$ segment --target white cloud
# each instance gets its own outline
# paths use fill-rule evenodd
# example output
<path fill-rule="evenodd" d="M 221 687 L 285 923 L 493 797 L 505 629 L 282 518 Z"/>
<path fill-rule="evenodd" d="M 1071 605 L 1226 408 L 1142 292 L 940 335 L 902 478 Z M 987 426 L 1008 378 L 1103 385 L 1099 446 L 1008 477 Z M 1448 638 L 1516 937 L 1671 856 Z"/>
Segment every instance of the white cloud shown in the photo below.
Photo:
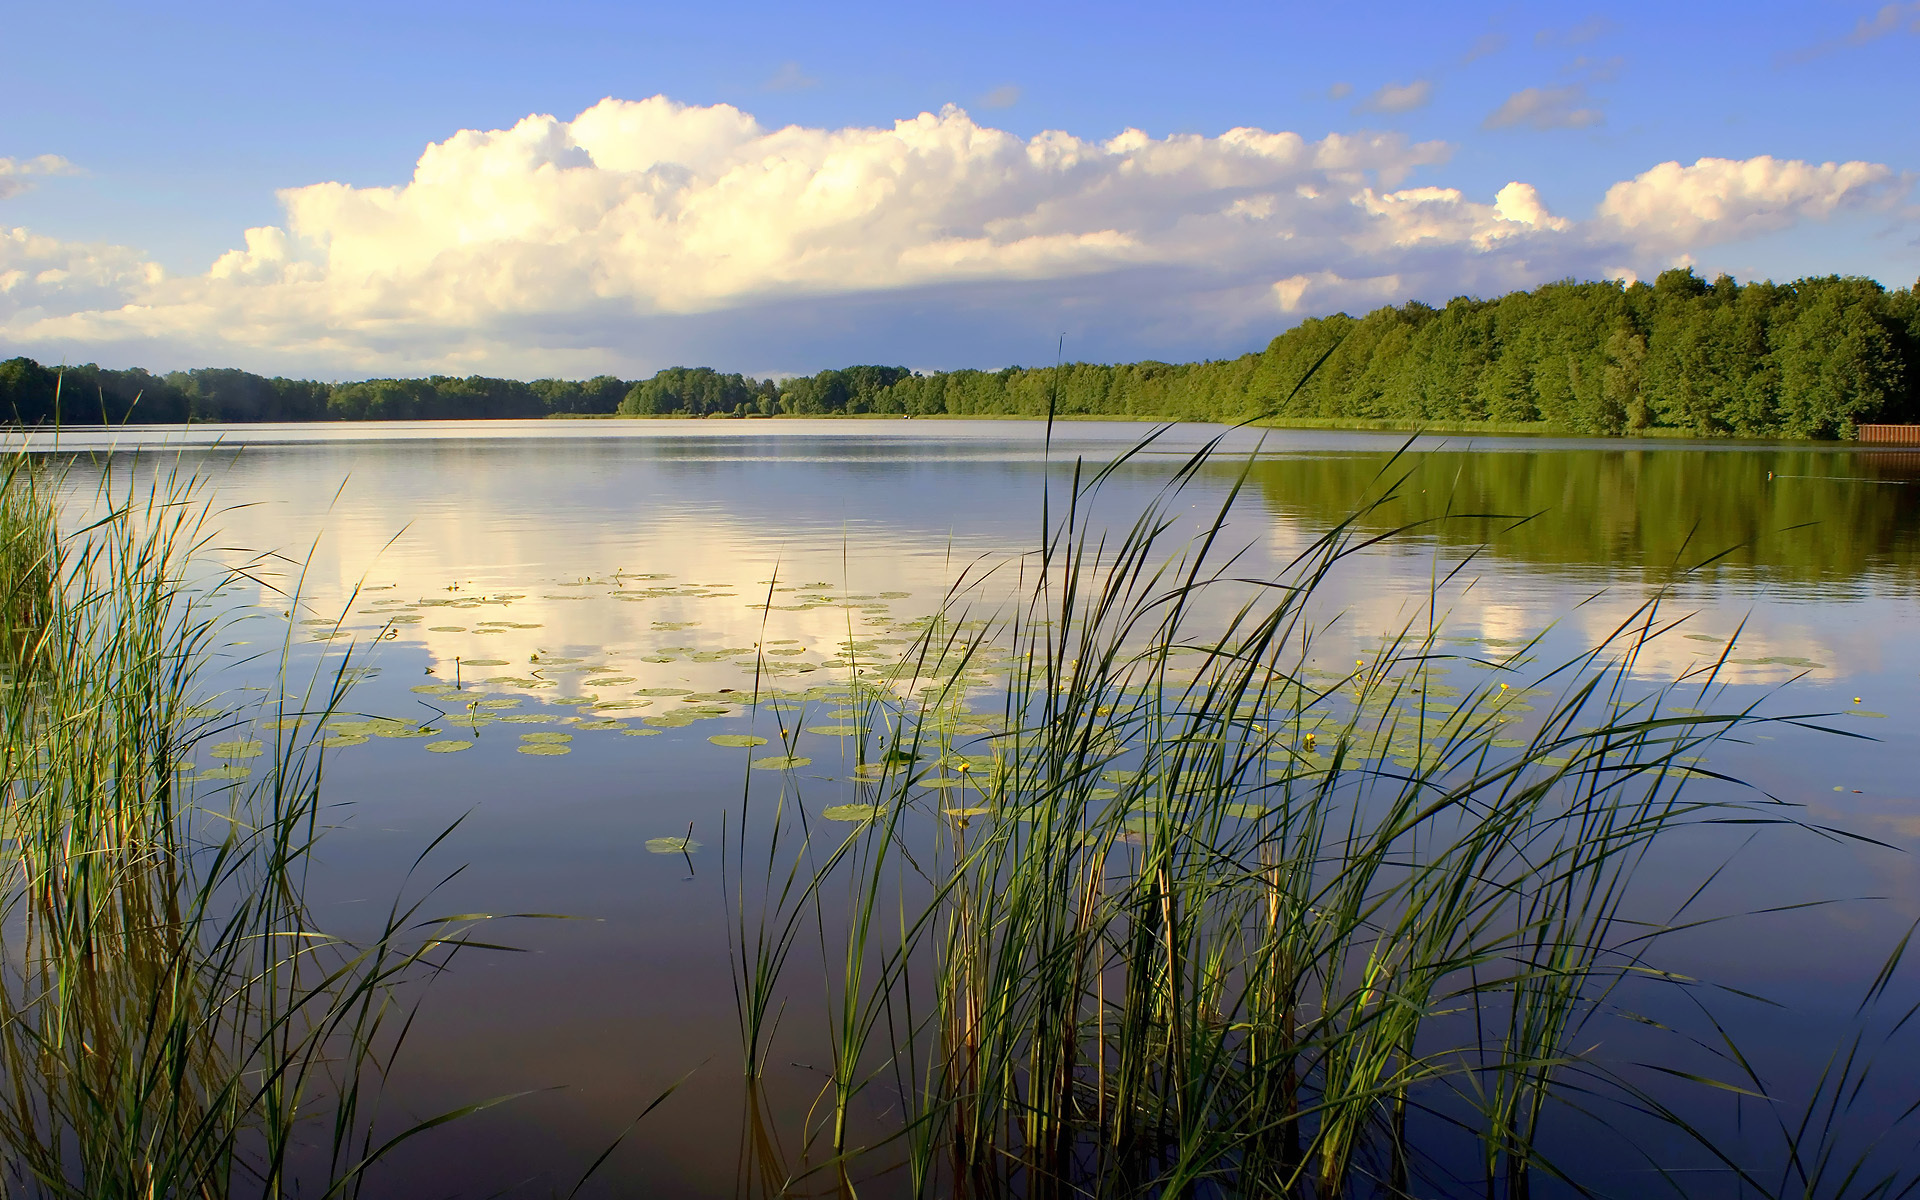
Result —
<path fill-rule="evenodd" d="M 1605 117 L 1597 108 L 1587 107 L 1588 95 L 1584 84 L 1577 83 L 1555 88 L 1525 88 L 1510 95 L 1484 122 L 1484 128 L 1493 129 L 1523 125 L 1540 130 L 1568 128 L 1584 128 L 1600 124 Z"/>
<path fill-rule="evenodd" d="M 1762 156 L 1745 160 L 1701 158 L 1689 167 L 1670 160 L 1608 189 L 1598 215 L 1642 245 L 1673 247 L 1713 244 L 1780 230 L 1806 218 L 1825 219 L 1840 210 L 1892 198 L 1897 177 L 1887 166 L 1859 161 L 1817 164 Z"/>
<path fill-rule="evenodd" d="M 1425 106 L 1432 98 L 1433 84 L 1428 80 L 1416 80 L 1410 83 L 1385 85 L 1373 93 L 1359 106 L 1357 110 L 1390 114 L 1410 111 Z"/>
<path fill-rule="evenodd" d="M 134 294 L 148 292 L 164 280 L 164 272 L 137 250 L 120 246 L 66 242 L 17 228 L 0 228 L 0 328 L 13 321 L 25 322 L 110 306 L 116 308 Z"/>
<path fill-rule="evenodd" d="M 1531 184 L 1514 180 L 1489 200 L 1409 179 L 1448 160 L 1449 146 L 1387 134 L 1307 138 L 1255 129 L 1156 138 L 1134 129 L 1100 142 L 1051 131 L 1025 140 L 950 108 L 878 128 L 767 128 L 733 106 L 691 107 L 660 98 L 601 102 L 569 121 L 533 115 L 509 129 L 461 132 L 425 149 L 410 179 L 389 188 L 323 183 L 283 190 L 284 222 L 252 229 L 202 275 L 170 277 L 127 248 L 55 242 L 18 230 L 0 239 L 0 336 L 25 346 L 118 347 L 123 359 L 161 367 L 225 362 L 275 371 L 638 374 L 678 360 L 767 372 L 873 359 L 973 366 L 1029 357 L 1035 329 L 1063 331 L 1086 357 L 1192 356 L 1232 351 L 1271 333 L 1288 315 L 1511 288 L 1614 267 L 1659 269 L 1685 249 L 1824 216 L 1893 180 L 1887 167 L 1776 162 L 1666 164 L 1613 188 L 1593 221 L 1554 215 Z"/>
<path fill-rule="evenodd" d="M 7 199 L 31 187 L 33 176 L 69 175 L 78 174 L 78 168 L 59 155 L 44 154 L 23 160 L 0 156 L 0 199 Z"/>

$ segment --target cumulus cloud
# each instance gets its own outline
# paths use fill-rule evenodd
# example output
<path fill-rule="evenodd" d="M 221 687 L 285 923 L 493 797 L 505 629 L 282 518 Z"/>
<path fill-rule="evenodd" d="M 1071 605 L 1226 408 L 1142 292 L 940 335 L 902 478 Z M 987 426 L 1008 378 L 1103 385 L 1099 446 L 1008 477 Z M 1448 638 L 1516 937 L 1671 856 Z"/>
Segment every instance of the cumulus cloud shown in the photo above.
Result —
<path fill-rule="evenodd" d="M 23 228 L 0 228 L 0 329 L 11 323 L 24 323 L 77 312 L 120 306 L 133 294 L 145 293 L 163 282 L 165 274 L 142 253 L 128 247 L 70 242 L 34 234 Z"/>
<path fill-rule="evenodd" d="M 322 183 L 282 191 L 283 222 L 250 229 L 203 274 L 168 277 L 133 250 L 38 240 L 23 229 L 0 241 L 0 336 L 25 345 L 122 346 L 124 358 L 160 366 L 222 362 L 280 371 L 635 374 L 680 360 L 769 372 L 881 357 L 938 366 L 1027 359 L 1040 331 L 1063 331 L 1086 357 L 1186 356 L 1227 352 L 1273 332 L 1289 315 L 1474 291 L 1488 293 L 1619 265 L 1662 267 L 1685 248 L 1827 215 L 1892 184 L 1887 167 L 1776 162 L 1666 164 L 1614 187 L 1593 220 L 1557 216 L 1531 184 L 1513 180 L 1490 198 L 1412 179 L 1445 163 L 1450 147 L 1389 134 L 1303 136 L 1250 128 L 1156 138 L 1136 129 L 1099 141 L 1053 131 L 1022 139 L 951 107 L 878 128 L 766 127 L 731 105 L 686 106 L 658 97 L 636 102 L 605 100 L 568 121 L 532 115 L 509 129 L 467 130 L 427 147 L 408 180 L 384 188 Z"/>
<path fill-rule="evenodd" d="M 1860 161 L 1816 164 L 1762 156 L 1745 160 L 1701 158 L 1688 167 L 1672 160 L 1610 187 L 1600 207 L 1599 216 L 1640 244 L 1675 247 L 1706 245 L 1784 229 L 1805 218 L 1824 219 L 1845 208 L 1860 207 L 1891 198 L 1898 178 L 1888 166 Z"/>
<path fill-rule="evenodd" d="M 1385 85 L 1370 95 L 1359 107 L 1359 111 L 1375 112 L 1388 114 L 1406 112 L 1422 107 L 1430 101 L 1434 86 L 1430 80 L 1416 80 L 1403 85 L 1395 83 Z"/>
<path fill-rule="evenodd" d="M 0 199 L 9 198 L 32 186 L 34 176 L 70 175 L 78 173 L 78 169 L 66 159 L 58 155 L 45 154 L 23 160 L 0 156 Z"/>
<path fill-rule="evenodd" d="M 1597 108 L 1589 107 L 1585 84 L 1575 83 L 1555 88 L 1525 88 L 1510 95 L 1484 122 L 1484 128 L 1497 129 L 1524 125 L 1539 130 L 1584 128 L 1600 124 L 1605 117 Z"/>

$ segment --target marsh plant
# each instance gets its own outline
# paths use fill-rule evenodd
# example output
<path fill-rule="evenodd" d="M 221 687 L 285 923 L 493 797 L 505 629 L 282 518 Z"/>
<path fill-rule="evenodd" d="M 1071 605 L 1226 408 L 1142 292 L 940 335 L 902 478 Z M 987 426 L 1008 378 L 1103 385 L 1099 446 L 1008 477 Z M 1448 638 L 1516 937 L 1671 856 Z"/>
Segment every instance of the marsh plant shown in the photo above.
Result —
<path fill-rule="evenodd" d="M 440 963 L 463 942 L 461 925 L 420 921 L 419 904 L 395 905 L 371 938 L 350 944 L 319 929 L 303 899 L 305 875 L 323 823 L 315 732 L 340 699 L 346 673 L 321 673 L 247 713 L 195 702 L 203 671 L 222 634 L 206 598 L 237 577 L 209 554 L 208 508 L 192 480 L 163 474 L 147 492 L 104 483 L 85 522 L 63 531 L 55 475 L 23 454 L 9 458 L 0 503 L 0 605 L 7 626 L 0 650 L 0 993 L 0 1192 L 85 1197 L 353 1195 L 384 1151 L 435 1121 L 399 1126 L 378 1111 L 378 1082 L 397 1052 L 410 1008 L 396 988 Z"/>
<path fill-rule="evenodd" d="M 1357 660 L 1333 634 L 1324 585 L 1382 539 L 1414 533 L 1386 519 L 1408 462 L 1392 461 L 1349 519 L 1324 530 L 1275 576 L 1252 572 L 1231 528 L 1239 486 L 1207 513 L 1193 513 L 1210 447 L 1116 525 L 1105 496 L 1127 459 L 1051 484 L 1040 546 L 960 580 L 902 668 L 853 680 L 857 719 L 833 729 L 849 747 L 856 793 L 822 810 L 797 772 L 777 796 L 750 788 L 729 851 L 753 1187 L 768 1194 L 869 1190 L 931 1196 L 1505 1196 L 1585 1187 L 1553 1150 L 1555 1120 L 1619 1133 L 1626 1158 L 1645 1129 L 1643 1182 L 1676 1195 L 1706 1185 L 1749 1195 L 1891 1196 L 1913 1186 L 1912 1170 L 1839 1132 L 1851 1058 L 1822 1083 L 1823 1116 L 1795 1124 L 1728 1040 L 1704 1050 L 1728 1074 L 1676 1097 L 1597 1050 L 1624 1026 L 1645 1037 L 1660 988 L 1698 999 L 1696 983 L 1655 966 L 1663 934 L 1695 919 L 1641 900 L 1635 875 L 1663 837 L 1714 823 L 1805 825 L 1794 809 L 1704 766 L 1709 750 L 1762 722 L 1811 723 L 1725 703 L 1726 654 L 1664 685 L 1646 684 L 1645 649 L 1679 623 L 1656 591 L 1578 657 L 1540 666 L 1541 642 L 1501 645 L 1449 638 L 1444 620 L 1472 556 L 1436 571 L 1429 594 Z M 795 949 L 819 942 L 831 1057 L 804 1129 L 782 1131 L 762 1097 Z M 1689 1102 L 1728 1103 L 1759 1098 L 1775 1152 L 1726 1151 L 1712 1123 L 1679 1116 Z M 1690 1176 L 1673 1169 L 1676 1143 L 1713 1171 Z"/>

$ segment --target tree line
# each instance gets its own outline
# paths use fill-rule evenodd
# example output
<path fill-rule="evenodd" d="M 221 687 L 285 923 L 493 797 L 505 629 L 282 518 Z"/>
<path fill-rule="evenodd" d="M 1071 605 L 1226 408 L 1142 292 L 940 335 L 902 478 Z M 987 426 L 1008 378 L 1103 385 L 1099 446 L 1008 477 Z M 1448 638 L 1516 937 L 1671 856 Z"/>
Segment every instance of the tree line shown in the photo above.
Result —
<path fill-rule="evenodd" d="M 915 415 L 1076 415 L 1214 421 L 1269 417 L 1448 423 L 1496 422 L 1607 436 L 1672 429 L 1703 436 L 1846 438 L 1863 422 L 1920 422 L 1920 290 L 1888 290 L 1871 279 L 1831 276 L 1782 284 L 1702 278 L 1677 268 L 1649 283 L 1563 281 L 1489 300 L 1460 297 L 1439 308 L 1418 302 L 1308 320 L 1239 358 L 1182 364 L 1148 362 L 917 373 L 904 367 L 861 365 L 778 381 L 677 366 L 642 380 L 511 380 L 474 376 L 325 383 L 215 368 L 157 375 L 88 365 L 57 370 L 21 357 L 0 363 L 0 416 L 22 423 L 227 422 L 543 417 L 552 415 L 705 416 L 886 414 Z"/>

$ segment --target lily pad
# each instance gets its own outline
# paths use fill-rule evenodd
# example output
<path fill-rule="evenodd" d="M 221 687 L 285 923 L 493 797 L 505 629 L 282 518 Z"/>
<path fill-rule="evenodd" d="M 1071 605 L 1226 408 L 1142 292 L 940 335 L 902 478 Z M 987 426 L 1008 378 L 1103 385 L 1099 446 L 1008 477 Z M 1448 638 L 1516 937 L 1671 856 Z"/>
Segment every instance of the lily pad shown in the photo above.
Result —
<path fill-rule="evenodd" d="M 657 854 L 682 854 L 697 851 L 702 844 L 683 836 L 661 837 L 650 839 L 644 844 L 649 852 Z"/>
<path fill-rule="evenodd" d="M 653 736 L 657 735 L 662 731 L 652 728 L 640 728 L 628 727 L 622 730 L 625 735 L 634 736 Z"/>
<path fill-rule="evenodd" d="M 210 768 L 199 773 L 193 778 L 197 781 L 204 780 L 210 781 L 217 780 L 235 781 L 247 779 L 251 776 L 251 768 L 231 764 L 223 766 Z"/>
<path fill-rule="evenodd" d="M 569 755 L 571 748 L 567 745 L 548 743 L 526 743 L 517 747 L 517 751 L 522 754 L 546 756 Z"/>
<path fill-rule="evenodd" d="M 876 819 L 884 810 L 878 805 L 853 803 L 831 806 L 823 810 L 821 814 L 827 820 L 846 822 L 866 822 Z"/>
<path fill-rule="evenodd" d="M 237 740 L 215 743 L 207 750 L 211 757 L 225 759 L 242 759 L 258 757 L 264 752 L 264 744 L 258 740 Z"/>
<path fill-rule="evenodd" d="M 428 743 L 425 749 L 435 753 L 453 753 L 469 749 L 476 743 L 470 741 L 451 739 Z"/>
<path fill-rule="evenodd" d="M 779 756 L 767 756 L 753 760 L 751 764 L 752 768 L 765 770 L 794 769 L 812 764 L 811 758 L 800 756 L 783 755 Z"/>
<path fill-rule="evenodd" d="M 861 731 L 859 726 L 847 724 L 823 724 L 804 727 L 808 732 L 828 736 L 857 736 Z"/>
<path fill-rule="evenodd" d="M 324 748 L 336 748 L 364 744 L 370 740 L 368 736 L 356 733 L 337 733 L 320 739 L 320 745 Z"/>
<path fill-rule="evenodd" d="M 571 734 L 560 732 L 543 732 L 520 734 L 522 742 L 538 744 L 553 744 L 570 742 L 572 738 Z"/>
<path fill-rule="evenodd" d="M 717 734 L 710 736 L 707 740 L 714 745 L 732 748 L 756 747 L 768 744 L 768 739 L 764 737 L 742 734 Z"/>
<path fill-rule="evenodd" d="M 506 660 L 483 658 L 463 660 L 463 665 L 478 667 L 484 666 L 488 667 L 509 665 Z"/>

